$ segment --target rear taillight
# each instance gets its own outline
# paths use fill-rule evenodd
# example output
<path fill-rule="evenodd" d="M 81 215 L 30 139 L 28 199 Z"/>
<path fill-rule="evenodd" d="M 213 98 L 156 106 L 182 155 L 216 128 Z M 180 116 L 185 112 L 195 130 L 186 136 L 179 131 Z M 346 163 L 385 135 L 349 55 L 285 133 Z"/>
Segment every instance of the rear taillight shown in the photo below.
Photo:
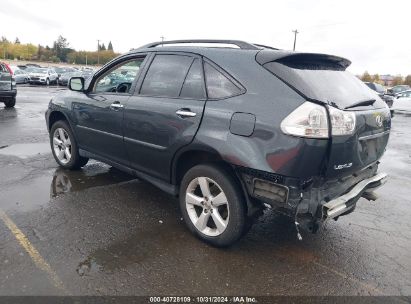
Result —
<path fill-rule="evenodd" d="M 327 117 L 327 112 L 324 106 L 319 105 L 309 102 L 305 102 L 284 119 L 281 124 L 281 128 L 284 133 L 295 136 L 311 138 L 329 138 L 329 125 Z M 331 124 L 331 136 L 338 136 L 349 135 L 353 133 L 355 129 L 356 117 L 354 112 L 340 110 L 333 107 L 329 107 L 330 120 Z"/>
<path fill-rule="evenodd" d="M 332 127 L 332 133 L 331 131 L 332 136 L 340 136 L 353 134 L 354 130 L 355 130 L 356 120 L 356 116 L 354 112 L 348 111 L 344 111 L 337 109 L 333 107 L 329 107 L 330 118 Z"/>
<path fill-rule="evenodd" d="M 281 126 L 282 131 L 286 134 L 303 137 L 314 138 L 327 138 L 329 137 L 327 113 L 325 107 L 309 102 L 305 102 L 290 114 L 282 121 Z"/>

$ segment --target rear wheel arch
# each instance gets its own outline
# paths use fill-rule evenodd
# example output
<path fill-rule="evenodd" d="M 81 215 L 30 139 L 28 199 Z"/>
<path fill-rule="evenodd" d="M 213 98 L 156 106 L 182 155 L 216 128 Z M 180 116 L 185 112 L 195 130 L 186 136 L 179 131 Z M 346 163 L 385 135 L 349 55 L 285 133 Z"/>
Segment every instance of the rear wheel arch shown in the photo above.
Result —
<path fill-rule="evenodd" d="M 225 166 L 225 167 L 229 167 L 229 165 L 223 161 L 222 157 L 218 154 L 215 150 L 206 148 L 192 149 L 183 151 L 178 154 L 174 159 L 173 163 L 172 168 L 171 180 L 173 185 L 179 185 L 185 174 L 188 170 L 195 166 L 200 164 L 213 163 L 218 163 Z"/>
<path fill-rule="evenodd" d="M 215 165 L 223 169 L 226 173 L 232 177 L 242 191 L 241 195 L 242 195 L 247 203 L 247 210 L 251 207 L 248 197 L 248 195 L 246 191 L 234 169 L 229 163 L 224 160 L 218 152 L 211 148 L 207 147 L 202 147 L 200 148 L 186 150 L 176 156 L 173 163 L 171 180 L 172 184 L 179 187 L 184 176 L 190 169 L 198 165 L 204 165 L 208 164 Z"/>

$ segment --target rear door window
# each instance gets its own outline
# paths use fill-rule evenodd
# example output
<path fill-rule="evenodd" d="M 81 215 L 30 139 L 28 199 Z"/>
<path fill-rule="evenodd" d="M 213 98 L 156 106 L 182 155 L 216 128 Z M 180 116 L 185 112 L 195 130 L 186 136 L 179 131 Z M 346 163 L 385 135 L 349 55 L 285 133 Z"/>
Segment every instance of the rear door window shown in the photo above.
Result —
<path fill-rule="evenodd" d="M 185 98 L 198 99 L 205 99 L 205 92 L 203 74 L 201 63 L 199 59 L 194 59 L 194 60 L 186 77 L 179 97 Z"/>
<path fill-rule="evenodd" d="M 156 55 L 152 62 L 146 75 L 139 94 L 151 96 L 179 97 L 188 72 L 193 61 L 193 58 L 189 56 L 179 55 Z M 187 85 L 184 94 L 189 95 L 189 82 Z M 193 80 L 194 75 L 192 77 Z"/>
<path fill-rule="evenodd" d="M 209 64 L 209 63 L 205 62 L 204 65 L 205 72 L 208 97 L 211 99 L 220 99 L 241 94 L 242 90 L 229 79 L 225 75 Z"/>

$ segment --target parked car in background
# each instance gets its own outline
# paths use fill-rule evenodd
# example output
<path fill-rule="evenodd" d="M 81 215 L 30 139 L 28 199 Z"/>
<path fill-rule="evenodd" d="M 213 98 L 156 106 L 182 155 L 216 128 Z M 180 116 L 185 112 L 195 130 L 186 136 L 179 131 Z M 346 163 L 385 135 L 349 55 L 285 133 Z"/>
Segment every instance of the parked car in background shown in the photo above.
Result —
<path fill-rule="evenodd" d="M 262 214 L 263 208 L 271 208 L 289 216 L 295 224 L 298 238 L 300 227 L 315 233 L 323 222 L 351 213 L 360 202 L 361 197 L 371 200 L 378 198 L 373 191 L 386 182 L 387 174 L 378 171 L 378 164 L 386 148 L 391 128 L 391 115 L 386 103 L 346 69 L 352 62 L 343 58 L 330 55 L 292 52 L 264 47 L 241 41 L 203 40 L 182 40 L 152 43 L 115 58 L 100 69 L 87 81 L 81 77 L 72 77 L 69 82 L 70 91 L 61 92 L 50 101 L 46 115 L 51 149 L 56 162 L 65 169 L 77 169 L 85 165 L 90 158 L 97 159 L 148 181 L 171 194 L 179 197 L 182 216 L 189 230 L 199 238 L 216 246 L 228 246 L 244 235 L 256 217 Z M 175 44 L 233 44 L 233 48 L 175 46 Z"/>
<path fill-rule="evenodd" d="M 16 84 L 25 84 L 29 82 L 29 76 L 27 72 L 23 70 L 22 70 L 17 66 L 10 66 L 11 70 L 13 71 L 13 75 L 16 82 Z"/>
<path fill-rule="evenodd" d="M 70 67 L 53 67 L 51 68 L 55 70 L 54 71 L 58 74 L 59 81 L 60 79 L 60 78 L 63 74 L 68 73 L 72 73 L 78 70 L 75 69 Z"/>
<path fill-rule="evenodd" d="M 18 70 L 14 71 L 14 77 L 17 84 L 25 84 L 29 83 L 30 78 L 28 74 L 24 70 L 16 69 Z"/>
<path fill-rule="evenodd" d="M 70 72 L 62 74 L 59 79 L 59 83 L 58 84 L 62 86 L 67 86 L 69 81 L 72 77 L 81 77 L 82 73 L 80 71 L 76 71 L 74 72 Z"/>
<path fill-rule="evenodd" d="M 0 62 L 0 102 L 3 102 L 7 108 L 14 107 L 16 102 L 16 95 L 17 93 L 15 80 L 14 79 L 13 72 L 9 66 L 6 63 Z"/>
<path fill-rule="evenodd" d="M 389 107 L 390 108 L 392 107 L 394 99 L 394 97 L 388 94 L 386 94 L 386 92 L 385 88 L 381 85 L 377 83 L 368 82 L 364 82 L 368 87 L 378 93 L 378 94 L 386 103 Z"/>
<path fill-rule="evenodd" d="M 26 66 L 29 67 L 34 67 L 41 68 L 41 66 L 37 64 L 31 63 L 27 63 Z"/>
<path fill-rule="evenodd" d="M 70 79 L 70 78 L 75 77 L 82 77 L 86 80 L 90 78 L 93 74 L 94 73 L 93 70 L 88 70 L 80 71 L 76 70 L 76 71 L 62 74 L 59 80 L 59 85 L 66 86 L 67 86 Z"/>
<path fill-rule="evenodd" d="M 32 67 L 34 68 L 29 68 L 29 73 L 30 81 L 29 79 L 30 84 L 42 84 L 49 85 L 53 83 L 58 83 L 58 74 L 51 68 L 42 68 Z"/>
<path fill-rule="evenodd" d="M 394 102 L 393 109 L 395 113 L 410 113 L 411 115 L 411 90 L 407 90 L 397 94 L 396 98 Z"/>
<path fill-rule="evenodd" d="M 410 90 L 411 88 L 409 85 L 398 85 L 391 88 L 387 89 L 387 93 L 393 96 L 395 96 L 400 93 L 404 91 Z"/>

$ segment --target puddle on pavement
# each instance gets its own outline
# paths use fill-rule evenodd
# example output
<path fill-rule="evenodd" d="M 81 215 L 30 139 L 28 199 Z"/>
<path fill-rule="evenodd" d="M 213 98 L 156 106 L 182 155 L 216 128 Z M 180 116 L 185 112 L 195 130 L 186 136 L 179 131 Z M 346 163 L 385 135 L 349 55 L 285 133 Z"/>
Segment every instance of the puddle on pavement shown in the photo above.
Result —
<path fill-rule="evenodd" d="M 80 191 L 95 187 L 115 184 L 133 179 L 134 177 L 124 173 L 116 169 L 98 162 L 93 162 L 89 165 L 85 166 L 82 170 L 74 171 L 69 171 L 58 168 L 54 171 L 48 171 L 49 174 L 35 177 L 15 183 L 1 190 L 2 194 L 0 200 L 0 208 L 5 210 L 10 209 L 23 211 L 32 210 L 48 204 L 51 199 L 68 192 L 73 192 Z"/>
<path fill-rule="evenodd" d="M 63 193 L 81 191 L 89 188 L 114 184 L 130 180 L 136 178 L 119 170 L 101 163 L 96 162 L 85 166 L 82 170 L 74 171 L 70 171 L 58 168 L 54 173 L 51 185 L 50 193 L 51 197 L 55 197 Z"/>
<path fill-rule="evenodd" d="M 23 144 L 15 144 L 3 146 L 0 149 L 0 154 L 3 155 L 15 156 L 21 158 L 27 158 L 32 157 L 38 155 L 51 153 L 51 148 L 49 143 L 27 143 Z"/>

